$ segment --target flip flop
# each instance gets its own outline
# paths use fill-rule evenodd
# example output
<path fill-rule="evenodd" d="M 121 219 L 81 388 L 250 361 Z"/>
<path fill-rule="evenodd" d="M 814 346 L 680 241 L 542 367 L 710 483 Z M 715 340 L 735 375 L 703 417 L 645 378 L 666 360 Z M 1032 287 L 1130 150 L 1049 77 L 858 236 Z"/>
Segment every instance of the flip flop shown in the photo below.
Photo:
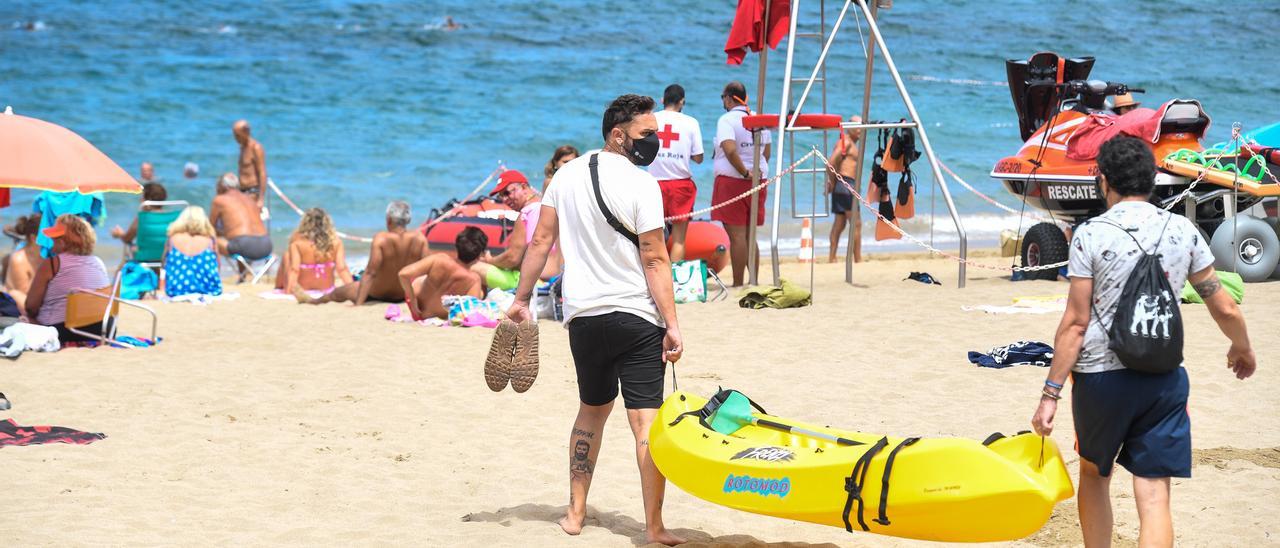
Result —
<path fill-rule="evenodd" d="M 516 324 L 509 319 L 505 319 L 498 324 L 484 367 L 484 375 L 486 383 L 492 391 L 499 392 L 506 387 L 511 378 L 512 360 L 518 338 L 518 329 Z"/>
<path fill-rule="evenodd" d="M 512 389 L 518 393 L 523 393 L 530 389 L 539 372 L 539 346 L 538 325 L 536 321 L 529 320 L 517 325 L 517 340 L 510 372 Z"/>

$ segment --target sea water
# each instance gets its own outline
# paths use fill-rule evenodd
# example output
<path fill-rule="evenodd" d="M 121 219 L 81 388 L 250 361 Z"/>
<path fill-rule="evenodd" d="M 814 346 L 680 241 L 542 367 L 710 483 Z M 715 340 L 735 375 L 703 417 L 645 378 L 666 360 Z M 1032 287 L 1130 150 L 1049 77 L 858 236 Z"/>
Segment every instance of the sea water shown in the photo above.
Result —
<path fill-rule="evenodd" d="M 132 173 L 150 160 L 174 197 L 207 205 L 218 174 L 235 169 L 238 150 L 229 130 L 234 120 L 246 118 L 266 150 L 269 175 L 302 207 L 324 206 L 344 231 L 368 235 L 381 227 L 386 202 L 408 199 L 419 222 L 428 211 L 466 193 L 501 163 L 541 183 L 543 166 L 556 145 L 571 144 L 583 151 L 600 146 L 600 114 L 611 99 L 624 92 L 660 96 L 673 81 L 687 89 L 686 112 L 700 120 L 709 152 L 724 83 L 734 79 L 748 84 L 754 109 L 759 55 L 751 54 L 742 66 L 726 65 L 723 47 L 736 3 L 729 0 L 682 2 L 496 1 L 360 2 L 336 0 L 281 2 L 53 1 L 9 0 L 0 14 L 0 102 L 23 114 L 65 125 L 87 138 Z M 1280 50 L 1280 2 L 1261 0 L 1222 5 L 1182 0 L 1042 2 L 1030 0 L 962 1 L 899 0 L 881 16 L 881 29 L 940 159 L 979 190 L 1017 209 L 1020 204 L 987 175 L 994 163 L 1020 146 L 1003 61 L 1045 50 L 1098 57 L 1092 76 L 1147 89 L 1138 98 L 1150 107 L 1174 97 L 1200 99 L 1215 122 L 1205 142 L 1225 140 L 1234 121 L 1248 129 L 1280 120 L 1280 94 L 1271 53 Z M 825 111 L 847 115 L 859 111 L 865 59 L 852 11 L 828 58 Z M 920 217 L 908 229 L 941 246 L 953 247 L 955 230 L 924 162 L 917 165 Z M 953 183 L 950 188 L 972 241 L 991 241 L 1001 229 L 1019 227 L 1019 220 Z M 783 248 L 795 247 L 800 228 L 791 215 L 824 207 L 807 178 L 799 178 L 793 212 L 790 186 L 782 186 Z M 877 57 L 871 118 L 896 120 L 907 115 L 882 59 Z M 765 110 L 779 111 L 786 42 L 769 55 Z M 808 74 L 820 49 L 816 39 L 797 42 L 795 75 Z M 111 196 L 108 225 L 130 222 L 136 197 Z M 699 208 L 709 205 L 712 177 L 709 159 L 694 169 Z M 273 198 L 273 231 L 279 236 L 293 228 L 298 218 Z M 820 2 L 807 0 L 798 21 L 801 31 L 818 31 Z M 13 207 L 0 213 L 5 223 L 28 209 L 34 192 L 15 189 Z M 834 144 L 806 134 L 796 152 Z M 200 177 L 187 181 L 180 173 L 186 161 L 200 164 Z M 826 26 L 833 25 L 842 2 L 826 2 Z M 804 111 L 824 110 L 817 89 Z M 446 16 L 463 28 L 446 30 Z M 814 232 L 826 239 L 821 220 Z"/>

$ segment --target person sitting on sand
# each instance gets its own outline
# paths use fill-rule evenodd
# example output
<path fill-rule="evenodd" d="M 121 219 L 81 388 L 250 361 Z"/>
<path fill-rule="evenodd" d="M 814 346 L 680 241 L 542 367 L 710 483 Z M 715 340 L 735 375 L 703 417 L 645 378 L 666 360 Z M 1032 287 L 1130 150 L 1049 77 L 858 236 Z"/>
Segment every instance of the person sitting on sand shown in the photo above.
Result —
<path fill-rule="evenodd" d="M 295 290 L 295 295 L 302 304 L 322 304 L 330 302 L 352 302 L 358 307 L 370 299 L 392 303 L 404 302 L 406 295 L 399 281 L 398 274 L 403 268 L 425 257 L 428 250 L 428 243 L 420 231 L 406 229 L 411 219 L 411 210 L 408 203 L 398 200 L 390 203 L 386 210 L 386 230 L 374 235 L 367 267 L 357 283 L 344 285 L 319 298 L 312 298 Z"/>
<path fill-rule="evenodd" d="M 65 317 L 68 295 L 72 289 L 87 289 L 96 290 L 106 287 L 112 283 L 102 260 L 93 254 L 96 241 L 95 233 L 88 222 L 74 215 L 61 215 L 53 226 L 46 229 L 42 232 L 54 241 L 53 255 L 36 269 L 24 307 L 27 317 L 42 325 L 54 327 L 57 331 L 59 340 L 64 343 L 86 341 L 91 339 L 71 332 L 65 327 Z M 103 326 L 100 322 L 80 329 L 89 332 L 100 332 Z"/>
<path fill-rule="evenodd" d="M 35 243 L 42 216 L 39 212 L 29 215 L 19 217 L 12 229 L 12 233 L 22 238 L 21 247 L 16 250 L 4 259 L 4 285 L 10 295 L 15 301 L 20 311 L 25 308 L 25 300 L 36 271 L 45 260 L 41 255 L 40 247 Z"/>
<path fill-rule="evenodd" d="M 248 261 L 260 260 L 269 256 L 272 251 L 272 245 L 267 228 L 260 217 L 259 210 L 253 198 L 240 191 L 238 178 L 233 173 L 227 173 L 218 179 L 216 195 L 211 204 L 209 218 L 218 233 L 218 252 L 225 256 L 239 255 Z M 239 265 L 241 282 L 247 273 L 243 265 Z"/>
<path fill-rule="evenodd" d="M 288 267 L 285 291 L 296 295 L 300 292 L 311 291 L 320 291 L 326 293 L 334 290 L 337 280 L 341 280 L 343 284 L 353 284 L 353 278 L 345 261 L 345 250 L 342 240 L 338 237 L 330 216 L 322 208 L 312 208 L 306 211 L 290 241 L 288 252 Z"/>
<path fill-rule="evenodd" d="M 163 260 L 164 288 L 165 294 L 170 297 L 192 294 L 199 294 L 216 296 L 222 294 L 223 288 L 218 270 L 217 245 L 216 233 L 203 208 L 189 205 L 169 227 L 167 232 L 168 238 Z"/>
<path fill-rule="evenodd" d="M 158 201 L 165 201 L 167 198 L 167 190 L 162 184 L 155 182 L 149 182 L 143 185 L 143 191 L 141 197 L 141 202 Z M 136 216 L 130 227 L 126 230 L 117 225 L 113 227 L 110 233 L 112 237 L 120 240 L 127 245 L 132 246 L 137 236 L 138 228 L 138 219 Z M 142 206 L 141 211 L 156 211 L 161 208 L 154 206 Z"/>
<path fill-rule="evenodd" d="M 1117 462 L 1133 475 L 1133 498 L 1138 510 L 1139 546 L 1173 546 L 1175 540 L 1170 509 L 1171 477 L 1190 478 L 1192 470 L 1192 430 L 1188 411 L 1189 377 L 1181 363 L 1124 363 L 1111 348 L 1110 332 L 1131 276 L 1147 253 L 1158 254 L 1160 267 L 1172 288 L 1182 289 L 1186 280 L 1205 302 L 1206 310 L 1231 342 L 1224 360 L 1237 379 L 1249 378 L 1257 367 L 1242 311 L 1222 287 L 1215 271 L 1213 253 L 1194 223 L 1182 216 L 1166 212 L 1149 202 L 1156 178 L 1155 159 L 1148 145 L 1137 138 L 1119 135 L 1102 144 L 1097 159 L 1100 189 L 1108 207 L 1106 212 L 1075 229 L 1069 249 L 1067 308 L 1055 334 L 1054 354 L 1031 425 L 1041 437 L 1052 434 L 1058 402 L 1070 374 L 1073 422 L 1079 461 L 1078 507 L 1084 546 L 1109 546 L 1114 537 L 1110 490 L 1113 467 Z M 1146 372 L 1129 368 L 1136 364 L 1165 372 Z M 1163 306 L 1178 307 L 1176 301 Z"/>
<path fill-rule="evenodd" d="M 488 289 L 514 290 L 518 284 L 520 277 L 519 269 L 529 242 L 532 238 L 541 210 L 541 196 L 530 185 L 527 179 L 520 171 L 509 170 L 502 173 L 496 186 L 490 195 L 495 196 L 510 208 L 519 212 L 519 216 L 513 230 L 507 240 L 508 246 L 501 254 L 487 258 L 483 261 L 475 264 L 471 269 L 482 276 Z M 539 279 L 548 280 L 560 274 L 561 263 L 557 252 L 553 251 Z"/>
<path fill-rule="evenodd" d="M 487 248 L 488 238 L 478 227 L 466 227 L 454 238 L 458 257 L 445 253 L 434 253 L 401 269 L 398 275 L 411 316 L 415 321 L 431 317 L 447 320 L 448 308 L 443 304 L 442 297 L 450 295 L 483 297 L 481 277 L 470 269 Z"/>
<path fill-rule="evenodd" d="M 544 179 L 541 192 L 545 194 L 547 188 L 556 172 L 564 165 L 578 157 L 580 153 L 574 146 L 566 144 L 556 148 L 552 156 L 544 168 Z"/>

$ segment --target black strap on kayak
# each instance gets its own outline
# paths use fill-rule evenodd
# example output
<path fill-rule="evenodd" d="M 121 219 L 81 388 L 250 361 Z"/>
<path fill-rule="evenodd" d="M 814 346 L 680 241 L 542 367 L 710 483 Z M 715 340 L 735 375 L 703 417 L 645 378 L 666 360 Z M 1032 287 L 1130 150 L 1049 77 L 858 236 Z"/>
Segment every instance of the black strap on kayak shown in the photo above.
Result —
<path fill-rule="evenodd" d="M 997 441 L 1006 437 L 1003 433 L 999 432 L 995 432 L 987 437 L 984 441 L 983 440 L 981 445 L 988 446 Z"/>
<path fill-rule="evenodd" d="M 598 153 L 590 155 L 589 164 L 589 169 L 595 196 L 598 206 L 606 219 L 607 223 L 616 231 L 625 238 L 639 248 L 639 242 L 638 235 L 627 228 L 617 219 L 607 206 L 602 196 L 600 188 L 600 183 L 598 175 Z"/>
<path fill-rule="evenodd" d="M 920 440 L 919 436 L 905 439 L 896 446 L 889 454 L 886 461 L 882 478 L 882 489 L 880 495 L 878 517 L 873 520 L 877 523 L 884 526 L 890 525 L 890 521 L 887 517 L 887 502 L 890 484 L 890 476 L 896 455 L 905 447 L 913 444 Z"/>
<path fill-rule="evenodd" d="M 858 501 L 857 520 L 862 531 L 870 531 L 863 518 L 864 502 L 861 495 L 871 460 L 888 445 L 888 440 L 885 436 L 869 448 L 855 464 L 851 474 L 845 481 L 845 490 L 849 493 L 843 512 L 843 520 L 847 532 L 853 531 L 849 517 L 854 501 Z"/>

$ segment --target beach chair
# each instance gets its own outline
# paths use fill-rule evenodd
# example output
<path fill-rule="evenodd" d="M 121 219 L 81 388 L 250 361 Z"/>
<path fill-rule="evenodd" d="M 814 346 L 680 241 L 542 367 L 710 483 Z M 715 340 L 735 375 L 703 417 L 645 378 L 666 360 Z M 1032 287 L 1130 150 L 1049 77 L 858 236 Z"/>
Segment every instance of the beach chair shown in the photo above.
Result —
<path fill-rule="evenodd" d="M 121 275 L 117 274 L 111 286 L 94 290 L 84 289 L 73 289 L 68 293 L 66 305 L 65 325 L 68 330 L 76 334 L 97 339 L 102 344 L 120 344 L 116 337 L 118 324 L 117 319 L 121 305 L 141 310 L 149 314 L 152 320 L 150 340 L 156 341 L 158 317 L 152 309 L 136 302 L 120 298 Z M 94 332 L 84 329 L 99 323 L 103 326 L 99 332 Z"/>
<path fill-rule="evenodd" d="M 233 262 L 242 266 L 252 275 L 251 282 L 255 284 L 259 282 L 262 277 L 265 276 L 278 261 L 278 257 L 274 252 L 265 257 L 251 262 L 241 255 L 237 254 L 230 255 Z M 261 265 L 257 268 L 253 265 Z"/>
<path fill-rule="evenodd" d="M 149 268 L 160 268 L 168 236 L 167 231 L 170 224 L 174 222 L 189 203 L 181 200 L 171 200 L 169 201 L 145 201 L 141 203 L 137 216 L 137 229 L 133 246 L 125 244 L 125 262 L 136 262 Z M 148 207 L 159 208 L 151 211 L 143 209 Z"/>

